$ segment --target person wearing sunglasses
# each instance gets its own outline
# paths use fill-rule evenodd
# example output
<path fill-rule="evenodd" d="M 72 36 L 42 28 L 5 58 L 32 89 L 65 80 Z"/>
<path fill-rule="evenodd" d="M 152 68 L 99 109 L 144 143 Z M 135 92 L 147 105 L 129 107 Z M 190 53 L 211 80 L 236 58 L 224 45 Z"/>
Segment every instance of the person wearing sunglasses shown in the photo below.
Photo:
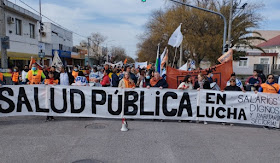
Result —
<path fill-rule="evenodd" d="M 234 77 L 230 77 L 232 78 L 229 80 L 230 85 L 225 87 L 225 89 L 223 90 L 228 91 L 242 91 L 240 87 L 236 85 L 236 79 Z"/>
<path fill-rule="evenodd" d="M 273 74 L 269 74 L 267 77 L 267 79 L 266 83 L 261 84 L 260 89 L 259 87 L 259 92 L 268 93 L 276 94 L 280 94 L 280 88 L 279 84 L 275 83 L 274 80 L 274 76 Z M 255 91 L 256 93 L 258 92 L 256 91 Z"/>

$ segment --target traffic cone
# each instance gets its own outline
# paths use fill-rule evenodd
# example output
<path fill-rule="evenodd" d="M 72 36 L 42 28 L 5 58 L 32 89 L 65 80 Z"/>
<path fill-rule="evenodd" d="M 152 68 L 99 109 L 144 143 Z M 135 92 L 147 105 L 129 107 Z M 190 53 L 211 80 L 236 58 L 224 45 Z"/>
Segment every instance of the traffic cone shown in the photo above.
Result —
<path fill-rule="evenodd" d="M 122 126 L 121 131 L 125 131 L 124 132 L 128 131 L 128 127 L 127 129 L 128 125 L 124 117 L 122 120 Z"/>

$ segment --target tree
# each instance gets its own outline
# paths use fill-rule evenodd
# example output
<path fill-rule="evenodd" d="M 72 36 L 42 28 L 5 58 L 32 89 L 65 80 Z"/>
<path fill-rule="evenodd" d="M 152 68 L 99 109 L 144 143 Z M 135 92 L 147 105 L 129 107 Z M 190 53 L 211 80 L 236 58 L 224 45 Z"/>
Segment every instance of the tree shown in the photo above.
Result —
<path fill-rule="evenodd" d="M 125 61 L 123 60 L 127 59 L 127 63 L 133 63 L 135 62 L 134 59 L 127 55 L 125 49 L 121 47 L 112 47 L 111 49 L 111 53 L 112 57 L 111 58 L 111 62 L 114 63 L 121 61 Z"/>
<path fill-rule="evenodd" d="M 101 35 L 103 34 L 97 33 L 92 33 L 89 37 L 89 46 L 90 58 L 92 58 L 94 60 L 95 64 L 99 65 L 103 64 L 106 60 L 106 55 L 107 57 L 108 50 L 107 50 L 101 46 L 105 41 L 107 38 L 108 37 Z M 82 46 L 87 46 L 88 42 L 84 40 L 79 44 Z"/>
<path fill-rule="evenodd" d="M 213 65 L 217 63 L 217 60 L 221 55 L 223 39 L 223 32 L 224 22 L 219 16 L 206 12 L 181 5 L 175 4 L 164 11 L 160 10 L 153 12 L 150 19 L 146 25 L 146 32 L 139 38 L 140 42 L 138 45 L 138 57 L 140 61 L 155 61 L 156 58 L 157 44 L 161 42 L 161 51 L 167 46 L 168 40 L 176 28 L 182 23 L 182 34 L 185 36 L 182 44 L 184 53 L 183 61 L 187 61 L 190 58 L 196 61 L 196 66 L 198 66 L 202 60 L 209 60 Z M 260 37 L 251 37 L 252 32 L 250 29 L 258 27 L 258 25 L 263 18 L 255 12 L 260 8 L 260 5 L 248 5 L 246 9 L 241 12 L 242 13 L 237 14 L 238 1 L 236 0 L 235 3 L 234 18 L 232 24 L 232 45 L 247 45 L 252 48 L 256 48 L 250 45 L 252 39 L 263 39 Z M 230 5 L 228 1 L 206 0 L 196 0 L 193 5 L 212 10 L 223 14 L 228 20 L 229 18 Z M 169 62 L 172 61 L 176 50 L 168 45 L 169 51 Z M 179 60 L 178 52 L 175 61 Z M 187 0 L 185 3 L 189 3 Z"/>

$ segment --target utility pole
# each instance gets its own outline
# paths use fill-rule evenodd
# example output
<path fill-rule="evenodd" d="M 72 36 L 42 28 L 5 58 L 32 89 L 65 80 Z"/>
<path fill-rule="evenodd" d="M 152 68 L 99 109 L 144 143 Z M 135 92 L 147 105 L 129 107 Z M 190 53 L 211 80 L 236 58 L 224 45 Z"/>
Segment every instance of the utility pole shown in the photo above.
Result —
<path fill-rule="evenodd" d="M 180 46 L 180 53 L 179 66 L 180 68 L 182 65 L 182 59 L 183 53 L 183 49 L 182 44 L 183 46 L 183 40 Z"/>
<path fill-rule="evenodd" d="M 233 0 L 230 0 L 230 15 L 229 20 L 228 35 L 228 46 L 230 49 L 231 43 L 231 34 L 232 22 L 233 8 Z"/>
<path fill-rule="evenodd" d="M 6 35 L 6 22 L 5 13 L 4 6 L 5 8 L 4 0 L 0 0 L 0 39 L 3 39 Z M 2 46 L 2 41 L 0 41 L 1 51 L 1 67 L 5 69 L 6 69 L 8 68 L 7 49 Z"/>
<path fill-rule="evenodd" d="M 39 22 L 40 26 L 39 34 L 40 40 L 40 46 L 42 43 L 42 28 L 43 30 L 42 25 L 42 20 L 41 5 L 41 0 L 39 0 L 39 5 L 40 19 L 40 24 Z M 40 59 L 40 64 L 43 65 L 43 58 Z M 40 49 L 38 54 L 44 52 L 41 50 Z"/>
<path fill-rule="evenodd" d="M 90 50 L 90 38 L 88 36 L 88 44 L 87 49 L 88 53 L 87 51 L 88 55 L 88 68 L 90 65 L 90 58 L 89 57 L 90 53 L 89 48 Z"/>

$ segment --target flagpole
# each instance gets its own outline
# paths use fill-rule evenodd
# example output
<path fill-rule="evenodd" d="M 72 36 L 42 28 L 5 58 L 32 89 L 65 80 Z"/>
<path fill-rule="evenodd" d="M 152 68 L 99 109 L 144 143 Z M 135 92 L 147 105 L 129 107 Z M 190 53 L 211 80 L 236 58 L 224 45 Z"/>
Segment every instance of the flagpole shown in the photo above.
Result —
<path fill-rule="evenodd" d="M 182 44 L 181 42 L 180 49 L 180 53 L 179 66 L 180 68 L 182 65 L 182 52 L 183 54 L 182 50 L 183 52 Z"/>
<path fill-rule="evenodd" d="M 174 64 L 176 56 L 177 50 L 177 46 L 175 50 L 175 55 L 173 61 L 172 68 L 174 65 Z"/>

